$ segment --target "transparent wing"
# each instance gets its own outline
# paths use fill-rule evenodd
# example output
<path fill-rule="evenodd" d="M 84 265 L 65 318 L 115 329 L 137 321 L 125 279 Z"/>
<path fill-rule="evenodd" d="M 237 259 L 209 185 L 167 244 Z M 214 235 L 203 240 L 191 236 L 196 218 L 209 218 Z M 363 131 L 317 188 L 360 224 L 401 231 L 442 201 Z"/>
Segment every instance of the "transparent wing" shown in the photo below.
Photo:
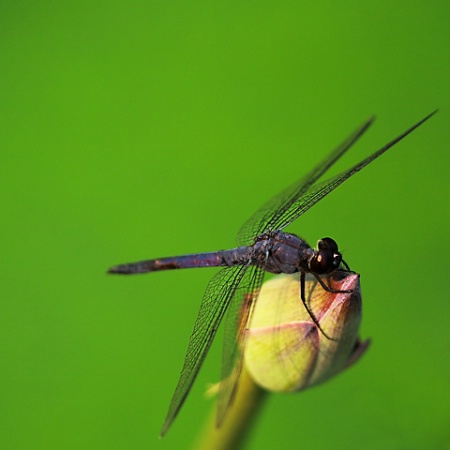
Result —
<path fill-rule="evenodd" d="M 236 291 L 228 309 L 225 324 L 225 333 L 223 346 L 222 361 L 221 383 L 217 403 L 217 426 L 220 426 L 226 415 L 228 408 L 232 404 L 238 385 L 238 380 L 242 369 L 243 353 L 245 342 L 245 337 L 248 324 L 252 314 L 253 308 L 261 287 L 264 275 L 264 271 L 260 268 L 255 266 L 250 266 Z"/>
<path fill-rule="evenodd" d="M 245 223 L 238 234 L 238 242 L 243 243 L 249 242 L 253 238 L 266 231 L 282 229 L 304 213 L 325 196 L 354 174 L 359 171 L 409 134 L 438 111 L 434 111 L 373 154 L 348 170 L 318 185 L 313 185 L 356 141 L 367 129 L 373 121 L 372 118 L 363 125 L 346 141 L 329 155 L 315 168 L 303 178 L 268 202 Z"/>
<path fill-rule="evenodd" d="M 229 304 L 241 282 L 249 266 L 235 266 L 224 268 L 214 276 L 207 286 L 194 327 L 193 331 L 190 337 L 187 351 L 182 371 L 168 410 L 161 432 L 161 437 L 166 433 L 177 415 L 188 394 L 211 345 L 222 318 Z"/>
<path fill-rule="evenodd" d="M 269 223 L 269 229 L 274 229 L 276 230 L 283 229 L 308 210 L 320 200 L 353 175 L 362 169 L 404 138 L 436 113 L 436 111 L 427 116 L 391 141 L 380 149 L 359 163 L 342 173 L 323 182 L 311 187 L 299 197 L 291 201 L 289 207 L 285 209 L 281 214 L 277 213 Z"/>
<path fill-rule="evenodd" d="M 277 221 L 290 208 L 297 198 L 298 198 L 305 192 L 360 138 L 373 122 L 375 118 L 371 118 L 362 125 L 339 146 L 328 155 L 315 167 L 310 172 L 263 205 L 256 213 L 247 220 L 238 232 L 238 244 L 243 245 L 252 243 L 254 238 L 265 231 L 274 230 L 272 223 Z"/>

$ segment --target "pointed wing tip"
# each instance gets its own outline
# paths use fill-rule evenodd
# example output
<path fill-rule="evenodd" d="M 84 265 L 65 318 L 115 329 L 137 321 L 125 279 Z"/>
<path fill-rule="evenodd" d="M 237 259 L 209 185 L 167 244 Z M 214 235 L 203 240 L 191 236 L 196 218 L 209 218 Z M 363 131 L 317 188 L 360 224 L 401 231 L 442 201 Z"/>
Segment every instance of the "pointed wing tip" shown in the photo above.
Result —
<path fill-rule="evenodd" d="M 180 403 L 175 403 L 175 407 L 174 404 L 174 399 L 172 399 L 172 401 L 169 407 L 169 410 L 165 418 L 160 432 L 159 437 L 162 438 L 166 435 L 172 425 L 182 406 L 186 397 L 185 395 L 183 399 Z"/>
<path fill-rule="evenodd" d="M 407 135 L 423 124 L 425 122 L 433 116 L 440 110 L 438 109 L 436 109 L 429 114 L 419 121 L 414 125 L 402 134 L 401 137 L 403 137 Z"/>
<path fill-rule="evenodd" d="M 376 116 L 375 114 L 371 116 L 360 126 L 360 128 L 358 132 L 359 136 L 362 136 L 372 125 L 375 121 L 376 120 Z"/>
<path fill-rule="evenodd" d="M 423 121 L 427 120 L 437 113 L 439 110 L 439 108 L 437 108 L 424 118 Z"/>
<path fill-rule="evenodd" d="M 368 118 L 361 126 L 359 131 L 360 135 L 360 136 L 366 132 L 372 125 L 375 121 L 377 117 L 376 116 L 374 113 L 373 115 Z"/>
<path fill-rule="evenodd" d="M 167 433 L 172 423 L 174 418 L 172 417 L 167 417 L 164 422 L 160 432 L 159 435 L 159 437 L 160 439 L 164 437 Z"/>
<path fill-rule="evenodd" d="M 418 124 L 421 124 L 426 121 L 433 116 L 439 111 L 439 108 L 437 108 L 434 110 L 418 122 Z M 377 117 L 374 113 L 366 122 L 365 126 L 367 127 L 373 124 L 373 123 L 377 118 Z"/>

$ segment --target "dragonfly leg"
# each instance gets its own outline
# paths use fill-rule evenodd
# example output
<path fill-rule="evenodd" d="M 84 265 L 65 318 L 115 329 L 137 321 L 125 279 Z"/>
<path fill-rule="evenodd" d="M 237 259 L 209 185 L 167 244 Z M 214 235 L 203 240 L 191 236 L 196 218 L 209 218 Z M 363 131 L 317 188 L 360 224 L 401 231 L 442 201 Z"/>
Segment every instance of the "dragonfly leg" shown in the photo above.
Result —
<path fill-rule="evenodd" d="M 329 286 L 322 280 L 320 276 L 313 273 L 313 275 L 322 287 L 322 288 L 328 292 L 335 293 L 352 293 L 355 291 L 351 290 L 338 290 L 334 289 Z"/>
<path fill-rule="evenodd" d="M 341 262 L 342 264 L 348 272 L 355 273 L 355 272 L 351 270 L 348 264 L 343 260 Z"/>
<path fill-rule="evenodd" d="M 318 321 L 313 312 L 309 307 L 306 301 L 306 297 L 305 294 L 306 290 L 305 281 L 306 273 L 302 271 L 300 274 L 300 293 L 303 304 L 309 315 L 314 323 L 318 328 L 321 333 L 329 340 L 335 340 L 326 333 L 321 326 Z M 322 285 L 323 287 L 323 285 L 320 279 L 319 281 Z"/>

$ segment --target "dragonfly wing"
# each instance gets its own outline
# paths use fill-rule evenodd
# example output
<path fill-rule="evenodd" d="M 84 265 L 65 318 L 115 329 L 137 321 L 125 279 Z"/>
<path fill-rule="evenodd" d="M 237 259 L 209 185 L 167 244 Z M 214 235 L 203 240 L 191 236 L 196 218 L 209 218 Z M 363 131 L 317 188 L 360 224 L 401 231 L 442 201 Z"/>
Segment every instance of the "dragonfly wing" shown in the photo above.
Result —
<path fill-rule="evenodd" d="M 273 224 L 288 211 L 298 198 L 305 192 L 361 137 L 374 121 L 373 117 L 363 124 L 339 146 L 328 155 L 315 167 L 310 172 L 263 205 L 241 228 L 238 233 L 238 244 L 243 245 L 251 243 L 255 237 L 259 235 L 265 231 L 274 230 Z"/>
<path fill-rule="evenodd" d="M 249 266 L 234 266 L 224 268 L 214 276 L 207 286 L 194 327 L 193 331 L 190 337 L 183 368 L 166 416 L 161 432 L 162 437 L 168 430 L 183 404 L 190 390 L 211 345 L 222 318 L 229 304 L 240 284 Z"/>
<path fill-rule="evenodd" d="M 377 151 L 359 163 L 342 173 L 323 182 L 310 187 L 306 192 L 291 201 L 288 208 L 284 210 L 282 214 L 276 214 L 270 222 L 269 227 L 276 230 L 283 229 L 308 210 L 320 200 L 353 175 L 362 169 L 380 156 L 404 138 L 438 111 L 434 111 L 394 139 Z"/>
<path fill-rule="evenodd" d="M 235 393 L 238 387 L 238 381 L 242 368 L 246 332 L 253 309 L 261 287 L 264 275 L 264 271 L 260 268 L 256 266 L 250 266 L 235 292 L 230 304 L 225 321 L 225 333 L 223 346 L 222 363 L 221 381 L 217 404 L 217 419 L 216 423 L 219 427 L 224 419 L 228 409 L 231 405 L 233 401 Z"/>

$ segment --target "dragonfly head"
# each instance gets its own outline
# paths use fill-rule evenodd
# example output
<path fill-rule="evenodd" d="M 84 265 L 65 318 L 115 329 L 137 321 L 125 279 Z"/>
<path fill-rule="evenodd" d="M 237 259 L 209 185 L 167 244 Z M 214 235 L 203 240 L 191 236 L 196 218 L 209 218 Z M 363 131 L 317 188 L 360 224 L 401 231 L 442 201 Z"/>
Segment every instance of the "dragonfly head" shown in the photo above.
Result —
<path fill-rule="evenodd" d="M 314 252 L 314 254 L 309 262 L 309 268 L 311 272 L 318 274 L 325 274 L 330 273 L 336 270 L 340 267 L 342 260 L 342 256 L 338 249 L 337 243 L 331 238 L 327 237 L 322 239 L 318 241 L 318 250 Z"/>

